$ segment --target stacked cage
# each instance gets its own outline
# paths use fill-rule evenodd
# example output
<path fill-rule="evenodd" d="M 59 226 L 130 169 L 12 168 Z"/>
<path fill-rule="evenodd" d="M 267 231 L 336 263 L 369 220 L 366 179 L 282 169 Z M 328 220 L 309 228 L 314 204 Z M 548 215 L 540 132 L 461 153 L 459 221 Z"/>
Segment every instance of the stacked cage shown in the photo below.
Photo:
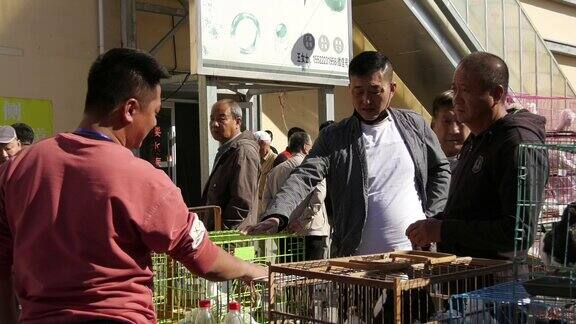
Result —
<path fill-rule="evenodd" d="M 541 96 L 522 94 L 516 94 L 509 98 L 519 104 L 519 107 L 525 108 L 531 112 L 542 116 L 546 118 L 546 130 L 549 132 L 557 132 L 576 131 L 576 98 L 557 96 Z"/>
<path fill-rule="evenodd" d="M 269 316 L 270 322 L 307 323 L 412 323 L 444 320 L 449 318 L 449 295 L 478 289 L 505 280 L 512 270 L 512 262 L 469 258 L 458 258 L 453 255 L 420 251 L 405 251 L 391 253 L 274 265 L 270 266 L 270 297 Z"/>
<path fill-rule="evenodd" d="M 464 294 L 453 296 L 452 311 L 453 318 L 463 322 L 502 323 L 532 323 L 554 321 L 569 323 L 576 323 L 576 219 L 576 144 L 572 133 L 557 133 L 550 134 L 547 144 L 521 144 L 518 151 L 519 168 L 517 209 L 515 233 L 514 271 L 516 280 Z"/>
<path fill-rule="evenodd" d="M 154 300 L 159 323 L 177 323 L 181 324 L 194 323 L 195 315 L 199 300 L 211 300 L 211 312 L 219 322 L 226 314 L 228 301 L 238 301 L 242 307 L 241 312 L 246 323 L 261 323 L 267 321 L 268 291 L 267 285 L 261 282 L 254 283 L 250 285 L 238 280 L 219 282 L 210 282 L 191 273 L 181 264 L 165 255 L 153 255 L 154 277 Z M 266 265 L 278 263 L 300 261 L 304 260 L 304 241 L 302 237 L 284 234 L 252 236 L 246 236 L 236 231 L 210 232 L 211 240 L 226 251 L 245 261 Z"/>

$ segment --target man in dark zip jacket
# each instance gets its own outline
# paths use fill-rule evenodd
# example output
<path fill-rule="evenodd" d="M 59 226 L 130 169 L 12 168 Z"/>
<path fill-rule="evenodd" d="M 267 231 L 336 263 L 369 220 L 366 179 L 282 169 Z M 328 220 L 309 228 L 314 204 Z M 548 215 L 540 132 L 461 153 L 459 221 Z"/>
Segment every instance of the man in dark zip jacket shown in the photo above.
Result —
<path fill-rule="evenodd" d="M 444 211 L 433 218 L 416 222 L 407 229 L 406 233 L 415 246 L 424 246 L 432 242 L 437 242 L 439 251 L 465 256 L 498 259 L 511 259 L 514 251 L 514 241 L 516 222 L 518 183 L 518 146 L 522 143 L 543 143 L 545 139 L 545 118 L 524 110 L 506 111 L 506 98 L 508 86 L 508 69 L 505 62 L 497 56 L 488 53 L 478 52 L 465 57 L 459 65 L 454 75 L 455 109 L 457 119 L 468 126 L 471 132 L 460 153 L 459 162 L 453 173 L 448 200 Z M 538 168 L 547 169 L 547 157 L 541 153 L 533 155 L 530 164 Z M 543 197 L 543 182 L 524 193 L 533 197 Z M 538 206 L 534 206 L 534 212 L 538 213 Z"/>

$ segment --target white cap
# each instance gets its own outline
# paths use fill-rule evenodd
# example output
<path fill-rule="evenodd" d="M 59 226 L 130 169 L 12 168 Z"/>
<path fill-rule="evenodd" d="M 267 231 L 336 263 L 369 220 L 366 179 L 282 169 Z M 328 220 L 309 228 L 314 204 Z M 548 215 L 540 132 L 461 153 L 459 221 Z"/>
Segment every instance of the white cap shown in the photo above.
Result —
<path fill-rule="evenodd" d="M 267 132 L 263 131 L 258 131 L 254 133 L 254 134 L 258 141 L 271 142 L 271 138 L 269 134 Z"/>
<path fill-rule="evenodd" d="M 13 127 L 9 126 L 0 126 L 0 143 L 5 144 L 9 143 L 16 139 L 17 137 L 16 133 Z"/>

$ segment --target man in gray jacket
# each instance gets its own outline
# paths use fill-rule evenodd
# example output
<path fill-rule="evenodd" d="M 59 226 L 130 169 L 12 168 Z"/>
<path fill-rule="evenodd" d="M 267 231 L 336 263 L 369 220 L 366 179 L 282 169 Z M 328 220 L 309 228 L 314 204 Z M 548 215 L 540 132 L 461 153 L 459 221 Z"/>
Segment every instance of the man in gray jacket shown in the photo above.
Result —
<path fill-rule="evenodd" d="M 310 153 L 303 162 L 291 175 L 263 215 L 262 222 L 248 229 L 250 233 L 274 232 L 285 227 L 292 212 L 322 180 L 326 179 L 332 202 L 333 214 L 329 220 L 332 227 L 331 256 L 344 256 L 384 252 L 401 249 L 410 249 L 412 245 L 404 233 L 409 224 L 419 219 L 424 219 L 443 210 L 446 200 L 450 178 L 449 164 L 434 134 L 423 118 L 415 112 L 391 108 L 390 103 L 396 88 L 392 78 L 392 65 L 382 53 L 370 51 L 359 54 L 351 62 L 349 68 L 350 83 L 349 87 L 355 111 L 352 116 L 322 130 Z"/>

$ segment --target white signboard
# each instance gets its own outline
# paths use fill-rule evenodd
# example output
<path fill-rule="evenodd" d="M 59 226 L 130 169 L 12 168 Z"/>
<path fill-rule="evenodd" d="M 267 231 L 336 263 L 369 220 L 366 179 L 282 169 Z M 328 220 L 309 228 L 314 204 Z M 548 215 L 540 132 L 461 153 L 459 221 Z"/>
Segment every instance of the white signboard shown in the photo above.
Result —
<path fill-rule="evenodd" d="M 349 0 L 197 0 L 193 5 L 196 13 L 195 17 L 199 35 L 192 35 L 192 43 L 196 50 L 197 58 L 192 60 L 193 69 L 200 74 L 284 81 L 340 85 L 346 85 L 348 81 L 347 71 L 351 55 L 351 9 Z"/>

